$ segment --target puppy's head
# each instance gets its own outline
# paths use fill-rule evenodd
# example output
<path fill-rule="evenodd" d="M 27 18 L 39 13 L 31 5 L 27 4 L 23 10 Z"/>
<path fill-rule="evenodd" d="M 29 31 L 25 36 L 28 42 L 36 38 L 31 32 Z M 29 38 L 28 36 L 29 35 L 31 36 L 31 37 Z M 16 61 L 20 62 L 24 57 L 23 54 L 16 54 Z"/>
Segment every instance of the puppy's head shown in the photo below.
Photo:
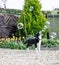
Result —
<path fill-rule="evenodd" d="M 34 36 L 37 38 L 39 38 L 40 35 L 41 37 L 42 33 L 41 31 L 39 32 Z"/>

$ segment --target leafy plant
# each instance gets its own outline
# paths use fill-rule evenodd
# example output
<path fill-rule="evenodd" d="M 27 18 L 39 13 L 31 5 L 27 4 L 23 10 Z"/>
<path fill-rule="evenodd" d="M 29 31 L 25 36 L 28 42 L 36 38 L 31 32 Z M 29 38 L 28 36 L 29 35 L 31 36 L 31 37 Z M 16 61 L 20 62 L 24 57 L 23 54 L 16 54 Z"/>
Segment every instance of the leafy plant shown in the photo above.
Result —
<path fill-rule="evenodd" d="M 54 47 L 58 45 L 59 45 L 59 41 L 58 40 L 50 39 L 42 39 L 42 45 L 46 47 L 50 47 L 48 48 L 53 47 Z"/>
<path fill-rule="evenodd" d="M 26 46 L 22 43 L 24 42 L 21 42 L 13 40 L 10 39 L 10 40 L 5 41 L 7 40 L 1 40 L 0 43 L 0 48 L 7 48 L 14 49 L 18 49 L 25 50 L 26 48 Z"/>
<path fill-rule="evenodd" d="M 43 26 L 44 27 L 46 20 L 45 16 L 42 14 L 41 9 L 41 5 L 39 1 L 40 0 L 25 0 L 25 3 L 24 8 L 19 20 L 16 24 L 20 23 L 20 22 L 24 24 L 23 29 L 21 31 L 21 36 L 24 36 L 29 35 L 33 33 L 35 34 L 39 31 L 42 30 Z"/>

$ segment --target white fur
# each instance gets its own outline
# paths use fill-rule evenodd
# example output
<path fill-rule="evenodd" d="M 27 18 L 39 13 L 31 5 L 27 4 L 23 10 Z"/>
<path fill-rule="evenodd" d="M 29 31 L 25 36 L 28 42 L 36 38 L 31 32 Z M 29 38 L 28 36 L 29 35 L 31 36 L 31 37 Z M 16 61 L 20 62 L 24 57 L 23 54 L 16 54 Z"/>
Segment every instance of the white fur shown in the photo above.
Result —
<path fill-rule="evenodd" d="M 39 38 L 39 42 L 37 44 L 37 48 L 39 52 L 41 47 L 42 36 L 42 32 L 40 30 L 39 35 L 40 33 Z"/>

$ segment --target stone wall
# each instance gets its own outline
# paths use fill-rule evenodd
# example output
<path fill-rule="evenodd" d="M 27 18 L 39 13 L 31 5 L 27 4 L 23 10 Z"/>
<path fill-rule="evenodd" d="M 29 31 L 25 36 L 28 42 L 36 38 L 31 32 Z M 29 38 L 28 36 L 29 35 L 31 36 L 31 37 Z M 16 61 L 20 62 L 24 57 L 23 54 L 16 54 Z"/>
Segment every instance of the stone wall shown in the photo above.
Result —
<path fill-rule="evenodd" d="M 0 65 L 59 65 L 59 50 L 41 50 L 40 52 L 32 50 L 28 51 L 30 50 L 16 50 L 4 49 L 0 49 Z"/>

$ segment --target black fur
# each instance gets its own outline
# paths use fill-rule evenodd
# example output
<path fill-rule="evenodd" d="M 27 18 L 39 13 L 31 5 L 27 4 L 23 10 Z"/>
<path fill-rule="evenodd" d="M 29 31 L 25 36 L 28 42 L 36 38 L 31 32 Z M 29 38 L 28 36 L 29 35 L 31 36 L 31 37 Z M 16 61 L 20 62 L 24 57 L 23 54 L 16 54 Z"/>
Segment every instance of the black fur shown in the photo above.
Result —
<path fill-rule="evenodd" d="M 34 37 L 35 38 L 30 38 L 25 41 L 24 44 L 25 44 L 27 48 L 33 45 L 34 43 L 35 47 L 36 48 L 37 48 L 37 44 L 39 41 L 39 37 L 37 37 L 41 34 L 37 33 Z"/>

